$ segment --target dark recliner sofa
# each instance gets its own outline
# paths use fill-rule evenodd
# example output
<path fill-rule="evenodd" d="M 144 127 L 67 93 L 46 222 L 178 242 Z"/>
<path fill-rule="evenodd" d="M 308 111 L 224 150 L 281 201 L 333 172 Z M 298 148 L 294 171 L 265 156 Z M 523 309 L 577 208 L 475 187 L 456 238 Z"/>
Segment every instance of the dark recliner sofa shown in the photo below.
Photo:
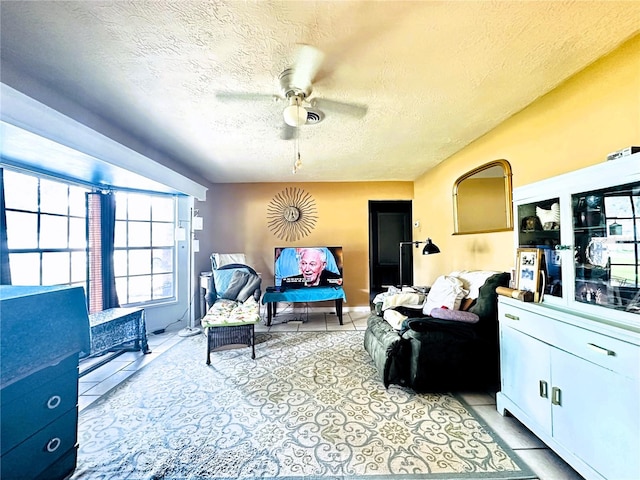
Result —
<path fill-rule="evenodd" d="M 369 317 L 364 339 L 364 347 L 370 355 L 382 377 L 385 387 L 395 384 L 411 388 L 418 392 L 467 391 L 498 387 L 499 383 L 499 354 L 496 287 L 509 285 L 510 273 L 498 273 L 489 277 L 480 289 L 478 298 L 469 310 L 479 316 L 478 323 L 469 323 L 425 317 L 406 318 L 401 331 L 397 331 L 382 317 L 374 313 Z"/>

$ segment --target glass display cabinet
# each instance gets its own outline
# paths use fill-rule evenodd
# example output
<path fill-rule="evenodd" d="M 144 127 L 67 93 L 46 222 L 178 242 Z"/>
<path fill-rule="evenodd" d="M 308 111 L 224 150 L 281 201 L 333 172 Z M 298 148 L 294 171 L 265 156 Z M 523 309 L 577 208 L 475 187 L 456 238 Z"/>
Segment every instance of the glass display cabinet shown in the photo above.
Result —
<path fill-rule="evenodd" d="M 544 273 L 544 288 L 543 303 L 567 306 L 599 316 L 605 315 L 622 321 L 640 324 L 640 166 L 640 156 L 636 155 L 607 162 L 529 185 L 514 190 L 514 208 L 516 240 L 516 247 L 542 249 L 543 255 L 541 267 Z M 603 308 L 612 310 L 606 313 L 598 310 Z"/>

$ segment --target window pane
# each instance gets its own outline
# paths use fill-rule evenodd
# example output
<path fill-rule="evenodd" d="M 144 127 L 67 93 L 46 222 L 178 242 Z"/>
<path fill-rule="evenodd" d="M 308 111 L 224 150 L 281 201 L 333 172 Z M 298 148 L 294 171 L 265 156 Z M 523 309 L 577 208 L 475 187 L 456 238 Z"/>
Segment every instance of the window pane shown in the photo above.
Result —
<path fill-rule="evenodd" d="M 150 229 L 151 223 L 147 222 L 128 222 L 128 227 L 129 229 L 127 239 L 128 237 L 128 247 L 142 247 L 151 246 L 151 234 Z"/>
<path fill-rule="evenodd" d="M 174 201 L 173 197 L 158 197 L 156 196 L 151 198 L 152 212 L 152 219 L 155 221 L 163 221 L 174 222 Z"/>
<path fill-rule="evenodd" d="M 632 217 L 631 201 L 629 196 L 613 196 L 604 198 L 605 204 L 605 209 L 607 217 Z"/>
<path fill-rule="evenodd" d="M 44 249 L 53 248 L 67 248 L 68 222 L 68 217 L 55 216 L 49 215 L 41 215 L 40 240 L 40 248 Z"/>
<path fill-rule="evenodd" d="M 41 212 L 56 213 L 66 215 L 68 212 L 68 189 L 67 185 L 62 183 L 45 179 L 40 179 L 40 208 Z"/>
<path fill-rule="evenodd" d="M 173 271 L 173 249 L 153 249 L 153 273 L 168 273 Z"/>
<path fill-rule="evenodd" d="M 70 254 L 67 252 L 43 252 L 42 257 L 42 285 L 49 285 L 68 284 L 70 281 Z"/>
<path fill-rule="evenodd" d="M 126 220 L 127 216 L 127 212 L 128 194 L 124 192 L 115 192 L 116 204 L 116 219 L 121 220 Z"/>
<path fill-rule="evenodd" d="M 127 245 L 127 221 L 116 221 L 115 225 L 114 244 L 115 248 L 125 248 Z"/>
<path fill-rule="evenodd" d="M 151 300 L 151 278 L 150 274 L 145 276 L 129 277 L 129 294 L 128 303 L 138 303 L 147 301 Z"/>
<path fill-rule="evenodd" d="M 154 299 L 168 298 L 173 296 L 173 289 L 172 274 L 164 274 L 160 275 L 153 275 L 153 295 Z"/>
<path fill-rule="evenodd" d="M 70 186 L 69 191 L 69 214 L 73 216 L 86 217 L 86 194 L 88 191 L 88 189 L 75 186 Z"/>
<path fill-rule="evenodd" d="M 3 175 L 4 177 L 5 203 L 6 208 L 11 209 L 29 210 L 35 212 L 38 210 L 38 178 L 4 169 Z"/>
<path fill-rule="evenodd" d="M 151 273 L 151 249 L 146 250 L 129 250 L 129 275 L 134 275 L 147 274 Z"/>
<path fill-rule="evenodd" d="M 607 229 L 609 238 L 609 242 L 614 241 L 619 241 L 626 240 L 633 241 L 634 239 L 633 220 L 629 219 L 619 219 L 613 220 L 607 219 Z"/>
<path fill-rule="evenodd" d="M 83 250 L 82 252 L 71 252 L 71 282 L 75 283 L 86 282 L 86 272 L 87 268 L 86 259 L 87 258 L 86 254 Z"/>
<path fill-rule="evenodd" d="M 86 222 L 84 218 L 69 218 L 70 225 L 69 244 L 69 248 L 86 249 L 87 244 L 86 239 Z"/>
<path fill-rule="evenodd" d="M 607 254 L 610 258 L 612 264 L 622 264 L 635 265 L 635 244 L 631 243 L 617 243 L 607 242 Z"/>
<path fill-rule="evenodd" d="M 128 299 L 128 277 L 123 277 L 121 278 L 116 278 L 115 282 L 118 299 L 121 304 L 125 304 L 130 303 Z"/>
<path fill-rule="evenodd" d="M 161 223 L 154 222 L 152 225 L 152 246 L 172 246 L 174 243 L 174 232 L 175 228 L 173 223 Z"/>
<path fill-rule="evenodd" d="M 116 250 L 114 253 L 114 275 L 118 277 L 122 277 L 127 275 L 127 250 Z"/>
<path fill-rule="evenodd" d="M 611 265 L 611 285 L 618 286 L 635 286 L 635 267 L 631 265 Z"/>
<path fill-rule="evenodd" d="M 151 220 L 151 201 L 149 195 L 133 194 L 129 194 L 128 201 L 128 220 Z"/>
<path fill-rule="evenodd" d="M 12 284 L 15 285 L 40 285 L 40 257 L 39 253 L 13 253 L 9 255 Z"/>
<path fill-rule="evenodd" d="M 24 249 L 37 248 L 37 213 L 27 213 L 6 211 L 8 247 L 10 249 Z"/>

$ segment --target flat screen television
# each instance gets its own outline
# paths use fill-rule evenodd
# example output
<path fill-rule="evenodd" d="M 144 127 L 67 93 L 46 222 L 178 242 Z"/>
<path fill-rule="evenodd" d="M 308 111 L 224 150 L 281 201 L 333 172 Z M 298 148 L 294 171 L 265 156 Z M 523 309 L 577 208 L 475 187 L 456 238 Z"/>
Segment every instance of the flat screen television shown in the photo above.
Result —
<path fill-rule="evenodd" d="M 342 247 L 323 247 L 285 247 L 275 248 L 274 263 L 275 286 L 283 288 L 308 288 L 316 286 L 343 286 L 343 256 Z"/>

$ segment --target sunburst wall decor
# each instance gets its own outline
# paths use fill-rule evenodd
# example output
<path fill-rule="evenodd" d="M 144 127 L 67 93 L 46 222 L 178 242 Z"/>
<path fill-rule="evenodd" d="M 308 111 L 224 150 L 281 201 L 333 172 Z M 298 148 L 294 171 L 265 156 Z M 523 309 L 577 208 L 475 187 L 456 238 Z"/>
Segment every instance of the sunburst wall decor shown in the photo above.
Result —
<path fill-rule="evenodd" d="M 317 219 L 317 213 L 315 201 L 311 195 L 303 190 L 295 187 L 291 187 L 284 190 L 274 196 L 267 208 L 267 213 L 268 227 L 277 237 L 286 241 L 295 241 L 308 235 L 314 229 Z"/>

